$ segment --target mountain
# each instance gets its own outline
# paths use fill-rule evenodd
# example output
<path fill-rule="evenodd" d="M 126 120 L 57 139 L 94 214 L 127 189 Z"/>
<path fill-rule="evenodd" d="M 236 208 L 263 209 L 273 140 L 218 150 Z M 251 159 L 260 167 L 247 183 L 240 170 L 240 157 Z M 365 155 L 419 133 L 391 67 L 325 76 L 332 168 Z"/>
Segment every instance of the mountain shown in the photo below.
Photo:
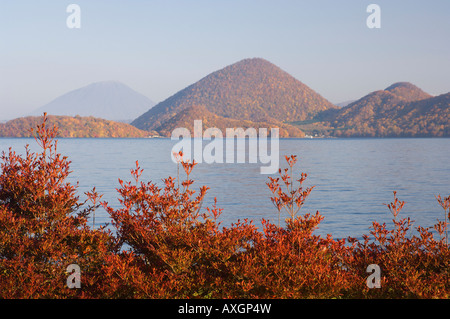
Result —
<path fill-rule="evenodd" d="M 336 103 L 334 104 L 339 107 L 344 107 L 354 102 L 356 100 L 347 100 L 347 101 Z"/>
<path fill-rule="evenodd" d="M 116 138 L 120 137 L 125 138 L 147 137 L 156 134 L 155 132 L 142 131 L 128 124 L 111 121 L 92 117 L 83 117 L 77 116 L 73 117 L 67 116 L 60 116 L 48 115 L 48 125 L 58 125 L 58 137 L 112 137 Z M 0 123 L 0 137 L 33 137 L 31 129 L 42 123 L 43 116 L 30 116 L 11 120 L 5 123 Z"/>
<path fill-rule="evenodd" d="M 393 116 L 397 110 L 397 107 L 406 103 L 431 98 L 432 96 L 409 82 L 397 82 L 382 90 L 372 92 L 356 101 L 352 102 L 340 109 L 335 116 L 335 120 L 342 122 L 343 121 L 363 121 L 368 120 L 373 117 Z"/>
<path fill-rule="evenodd" d="M 374 117 L 387 116 L 392 116 L 396 110 L 396 106 L 404 102 L 402 98 L 386 90 L 382 90 L 373 92 L 354 102 L 340 109 L 335 116 L 334 121 L 343 122 L 360 122 L 368 120 Z"/>
<path fill-rule="evenodd" d="M 384 90 L 394 94 L 398 97 L 403 99 L 408 102 L 421 100 L 429 98 L 433 97 L 432 96 L 416 86 L 408 82 L 398 82 L 393 84 Z"/>
<path fill-rule="evenodd" d="M 33 111 L 30 115 L 40 116 L 45 112 L 52 115 L 62 115 L 73 116 L 77 115 L 84 116 L 93 116 L 109 120 L 122 121 L 132 120 L 153 106 L 155 103 L 145 96 L 139 93 L 122 83 L 114 81 L 105 81 L 101 82 L 97 82 L 69 92 L 59 97 L 47 104 Z"/>
<path fill-rule="evenodd" d="M 136 119 L 131 124 L 141 129 L 155 129 L 164 130 L 165 125 L 175 116 L 184 109 L 197 106 L 202 106 L 211 113 L 223 118 L 256 122 L 268 122 L 301 121 L 311 119 L 318 113 L 325 110 L 337 107 L 304 84 L 273 64 L 261 58 L 253 58 L 240 61 L 210 74 L 158 104 Z"/>
<path fill-rule="evenodd" d="M 428 94 L 412 84 L 405 82 L 395 83 L 384 90 L 375 91 L 340 109 L 321 113 L 316 116 L 317 122 L 313 124 L 313 128 L 322 130 L 326 129 L 329 134 L 340 137 L 360 136 L 367 137 L 413 137 L 436 136 L 450 136 L 450 93 L 444 94 L 434 97 Z M 306 130 L 304 126 L 299 125 L 300 129 Z"/>

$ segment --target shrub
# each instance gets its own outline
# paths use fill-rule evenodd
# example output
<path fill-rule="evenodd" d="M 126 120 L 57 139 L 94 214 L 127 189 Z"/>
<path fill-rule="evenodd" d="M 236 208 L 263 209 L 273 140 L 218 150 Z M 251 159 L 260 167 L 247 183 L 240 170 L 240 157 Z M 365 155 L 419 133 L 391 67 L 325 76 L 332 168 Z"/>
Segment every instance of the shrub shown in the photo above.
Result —
<path fill-rule="evenodd" d="M 37 154 L 30 152 L 27 145 L 25 157 L 20 156 L 10 149 L 8 153 L 2 152 L 0 184 L 0 298 L 49 298 L 72 297 L 89 294 L 88 286 L 81 291 L 68 289 L 66 282 L 68 275 L 66 271 L 68 265 L 75 264 L 82 266 L 84 277 L 93 283 L 98 275 L 98 265 L 103 255 L 114 247 L 114 238 L 102 230 L 95 231 L 86 226 L 88 215 L 95 208 L 91 206 L 84 208 L 76 194 L 76 187 L 65 181 L 70 172 L 68 159 L 57 153 L 56 127 L 50 128 L 46 127 L 46 115 L 42 125 L 38 125 L 35 135 L 36 141 L 42 148 L 42 153 Z"/>
<path fill-rule="evenodd" d="M 393 229 L 389 230 L 385 224 L 373 223 L 371 234 L 374 238 L 373 242 L 368 235 L 364 235 L 364 242 L 358 242 L 354 248 L 349 265 L 362 279 L 368 274 L 363 270 L 370 264 L 376 264 L 382 269 L 381 289 L 368 289 L 362 285 L 356 288 L 355 295 L 359 297 L 376 298 L 448 298 L 450 294 L 450 285 L 449 281 L 450 269 L 450 251 L 445 237 L 446 221 L 440 221 L 432 227 L 439 235 L 439 239 L 435 238 L 430 228 L 416 227 L 418 235 L 410 234 L 413 224 L 410 218 L 397 218 L 405 203 L 398 199 L 394 190 L 394 201 L 387 205 L 393 216 Z"/>
<path fill-rule="evenodd" d="M 207 208 L 205 212 L 201 212 L 202 203 L 207 190 L 205 186 L 201 187 L 198 194 L 191 187 L 193 181 L 188 177 L 196 163 L 180 162 L 186 174 L 186 179 L 178 183 L 171 177 L 163 180 L 164 189 L 151 182 L 144 183 L 139 179 L 143 171 L 136 161 L 136 168 L 131 171 L 134 181 L 125 183 L 121 179 L 119 191 L 122 208 L 114 209 L 103 203 L 111 218 L 119 240 L 134 252 L 139 270 L 157 277 L 158 281 L 151 283 L 156 286 L 165 285 L 165 291 L 161 292 L 163 296 L 186 298 L 199 297 L 221 297 L 224 292 L 220 290 L 224 281 L 233 281 L 234 274 L 231 270 L 234 260 L 248 249 L 255 234 L 255 227 L 246 221 L 237 223 L 228 228 L 219 228 L 218 218 L 221 212 L 217 207 Z M 152 295 L 142 295 L 142 297 L 155 297 Z"/>

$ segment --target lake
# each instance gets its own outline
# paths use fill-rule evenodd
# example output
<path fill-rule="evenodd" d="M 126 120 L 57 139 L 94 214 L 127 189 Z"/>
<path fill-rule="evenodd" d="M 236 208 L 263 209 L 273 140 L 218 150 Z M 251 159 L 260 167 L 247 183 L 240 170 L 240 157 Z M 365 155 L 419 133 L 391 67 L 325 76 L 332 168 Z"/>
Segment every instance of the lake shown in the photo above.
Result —
<path fill-rule="evenodd" d="M 301 211 L 313 213 L 318 210 L 325 218 L 316 233 L 324 236 L 330 232 L 335 239 L 350 236 L 361 238 L 361 234 L 368 234 L 373 221 L 391 223 L 392 217 L 387 207 L 383 204 L 393 201 L 393 191 L 397 190 L 397 197 L 407 202 L 399 217 L 411 217 L 417 225 L 427 227 L 433 225 L 437 218 L 443 219 L 444 214 L 434 195 L 448 196 L 450 192 L 450 138 L 398 139 L 350 139 L 281 139 L 279 144 L 280 166 L 285 167 L 284 155 L 297 155 L 299 159 L 293 171 L 299 175 L 303 172 L 309 174 L 304 186 L 316 185 Z M 70 157 L 72 172 L 69 181 L 74 183 L 78 180 L 80 197 L 84 199 L 83 193 L 95 187 L 112 206 L 118 207 L 117 194 L 115 188 L 119 186 L 118 179 L 131 180 L 130 169 L 134 168 L 136 159 L 144 170 L 142 180 L 151 180 L 162 186 L 161 178 L 177 175 L 177 165 L 171 161 L 171 149 L 176 142 L 169 139 L 62 139 L 58 143 L 59 152 Z M 269 219 L 276 223 L 279 215 L 270 200 L 271 194 L 266 184 L 269 175 L 260 174 L 261 163 L 235 163 L 211 164 L 201 163 L 196 166 L 191 177 L 195 180 L 194 189 L 206 184 L 210 187 L 203 207 L 210 206 L 216 196 L 219 207 L 224 209 L 221 218 L 224 227 L 240 219 L 250 218 L 258 227 L 262 218 Z M 10 147 L 23 155 L 25 145 L 29 144 L 32 151 L 39 151 L 34 139 L 18 138 L 0 138 L 0 150 L 6 150 Z M 108 216 L 102 208 L 96 212 L 96 226 L 108 222 Z"/>

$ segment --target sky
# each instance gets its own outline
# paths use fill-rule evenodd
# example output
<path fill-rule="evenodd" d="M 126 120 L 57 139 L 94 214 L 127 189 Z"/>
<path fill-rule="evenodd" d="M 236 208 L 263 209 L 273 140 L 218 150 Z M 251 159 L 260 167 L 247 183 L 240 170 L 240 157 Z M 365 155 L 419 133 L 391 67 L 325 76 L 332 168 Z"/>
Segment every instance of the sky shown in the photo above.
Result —
<path fill-rule="evenodd" d="M 246 58 L 261 57 L 275 64 L 301 81 L 333 103 L 357 99 L 373 91 L 383 89 L 396 82 L 407 81 L 434 95 L 450 92 L 450 0 L 419 1 L 402 0 L 316 0 L 312 1 L 290 0 L 69 0 L 0 0 L 0 121 L 22 116 L 67 92 L 98 81 L 114 80 L 122 82 L 156 102 L 160 102 L 212 72 Z M 368 28 L 366 21 L 369 16 L 367 5 L 374 3 L 381 9 L 380 28 Z M 68 28 L 66 19 L 72 14 L 65 11 L 71 3 L 80 6 L 80 28 Z"/>

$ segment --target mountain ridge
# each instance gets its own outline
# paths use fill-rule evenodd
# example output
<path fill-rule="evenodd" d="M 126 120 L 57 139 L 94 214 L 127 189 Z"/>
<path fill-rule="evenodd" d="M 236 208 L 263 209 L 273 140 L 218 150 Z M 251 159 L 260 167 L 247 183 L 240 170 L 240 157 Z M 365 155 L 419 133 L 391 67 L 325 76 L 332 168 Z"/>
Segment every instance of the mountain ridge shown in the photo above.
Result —
<path fill-rule="evenodd" d="M 57 137 L 68 138 L 83 138 L 87 137 L 98 138 L 103 138 L 107 137 L 116 138 L 139 138 L 148 137 L 158 133 L 140 130 L 128 124 L 92 117 L 85 117 L 77 116 L 73 117 L 67 116 L 63 116 L 47 115 L 48 125 L 56 125 L 58 129 Z M 31 129 L 42 123 L 43 116 L 28 116 L 11 120 L 4 123 L 0 123 L 0 137 L 34 137 Z"/>
<path fill-rule="evenodd" d="M 409 82 L 397 82 L 383 90 L 374 91 L 342 108 L 333 112 L 318 114 L 315 123 L 309 123 L 309 126 L 298 124 L 300 129 L 307 130 L 318 130 L 332 136 L 339 137 L 441 137 L 450 136 L 450 92 L 436 96 L 432 96 Z"/>
<path fill-rule="evenodd" d="M 421 100 L 433 97 L 432 96 L 413 84 L 409 82 L 397 82 L 384 89 L 384 91 L 388 91 L 405 100 L 409 102 Z"/>

